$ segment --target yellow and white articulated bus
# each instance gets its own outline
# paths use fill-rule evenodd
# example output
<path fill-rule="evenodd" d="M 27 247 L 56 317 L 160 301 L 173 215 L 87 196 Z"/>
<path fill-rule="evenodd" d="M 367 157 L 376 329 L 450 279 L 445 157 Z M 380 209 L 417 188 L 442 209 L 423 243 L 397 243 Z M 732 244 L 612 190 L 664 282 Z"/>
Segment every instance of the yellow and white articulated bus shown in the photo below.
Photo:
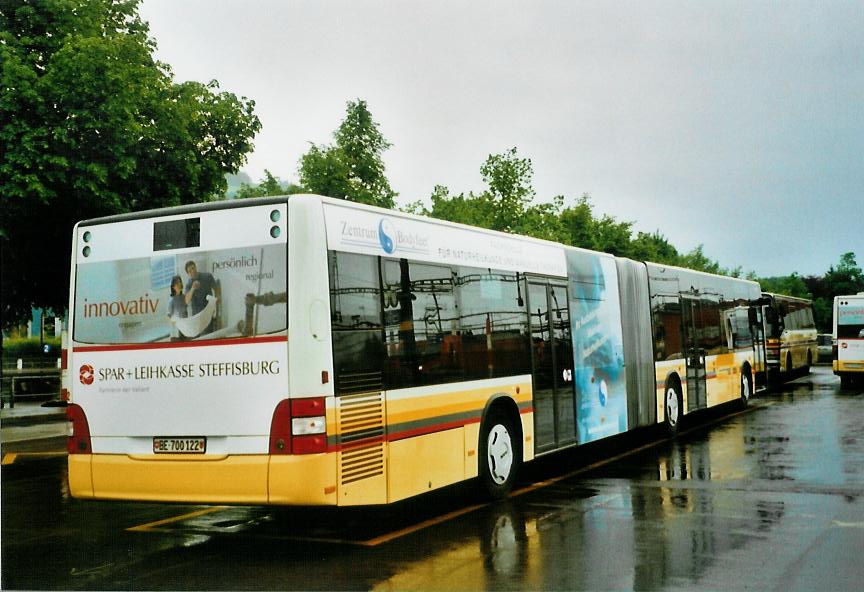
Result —
<path fill-rule="evenodd" d="M 839 376 L 843 385 L 849 385 L 856 376 L 864 379 L 864 291 L 856 295 L 836 296 L 833 305 L 833 368 L 834 374 Z"/>
<path fill-rule="evenodd" d="M 758 283 L 646 263 L 313 195 L 209 203 L 84 221 L 74 229 L 67 366 L 70 372 L 69 482 L 74 497 L 214 503 L 334 505 L 386 504 L 474 477 L 491 498 L 507 494 L 523 461 L 664 421 L 674 430 L 686 413 L 751 396 L 759 357 Z"/>
<path fill-rule="evenodd" d="M 812 300 L 771 293 L 763 293 L 763 314 L 765 321 L 766 347 L 768 371 L 774 379 L 784 381 L 793 377 L 800 372 L 806 373 L 818 358 L 817 332 L 812 309 Z"/>

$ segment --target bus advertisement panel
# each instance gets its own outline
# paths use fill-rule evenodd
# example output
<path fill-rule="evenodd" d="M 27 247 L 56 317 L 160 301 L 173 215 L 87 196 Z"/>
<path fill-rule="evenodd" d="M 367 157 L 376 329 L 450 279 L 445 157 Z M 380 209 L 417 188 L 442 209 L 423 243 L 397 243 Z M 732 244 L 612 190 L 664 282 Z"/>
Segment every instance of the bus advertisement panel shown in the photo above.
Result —
<path fill-rule="evenodd" d="M 87 262 L 78 266 L 76 279 L 75 342 L 93 344 L 125 344 L 198 339 L 216 339 L 273 333 L 286 330 L 286 252 L 283 244 L 258 246 L 183 254 L 161 255 L 120 260 Z M 265 301 L 272 305 L 262 306 Z"/>
<path fill-rule="evenodd" d="M 615 260 L 604 255 L 568 250 L 566 254 L 568 271 L 574 363 L 574 382 L 577 400 L 578 436 L 580 444 L 627 431 L 627 399 L 621 316 Z"/>

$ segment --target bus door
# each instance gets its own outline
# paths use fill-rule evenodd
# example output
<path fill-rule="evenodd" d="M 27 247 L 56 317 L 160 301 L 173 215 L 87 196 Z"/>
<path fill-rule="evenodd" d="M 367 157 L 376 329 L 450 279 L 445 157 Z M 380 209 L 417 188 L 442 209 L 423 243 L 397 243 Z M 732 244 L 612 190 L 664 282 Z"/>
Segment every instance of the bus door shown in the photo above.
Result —
<path fill-rule="evenodd" d="M 762 307 L 751 305 L 748 309 L 748 316 L 749 326 L 752 337 L 752 342 L 754 358 L 754 362 L 753 377 L 755 381 L 755 386 L 757 390 L 762 390 L 767 386 L 766 379 L 767 375 L 766 358 L 766 346 L 764 324 L 762 316 Z"/>
<path fill-rule="evenodd" d="M 566 285 L 538 278 L 528 280 L 528 300 L 532 361 L 535 432 L 535 451 L 540 452 L 552 450 L 577 442 L 573 379 L 573 358 L 567 289 Z"/>
<path fill-rule="evenodd" d="M 705 361 L 706 353 L 701 343 L 703 334 L 705 329 L 701 301 L 697 298 L 681 296 L 684 353 L 686 364 L 687 398 L 687 412 L 702 408 L 707 406 L 706 366 Z"/>

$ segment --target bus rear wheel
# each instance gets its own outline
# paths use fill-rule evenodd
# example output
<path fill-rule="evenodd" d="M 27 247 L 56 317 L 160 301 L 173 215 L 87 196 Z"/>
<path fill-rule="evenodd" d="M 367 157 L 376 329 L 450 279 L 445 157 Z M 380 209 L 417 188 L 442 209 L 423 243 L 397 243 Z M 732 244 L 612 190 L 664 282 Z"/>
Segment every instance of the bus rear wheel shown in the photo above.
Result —
<path fill-rule="evenodd" d="M 481 430 L 480 441 L 479 475 L 481 492 L 485 497 L 495 500 L 503 499 L 511 491 L 521 464 L 522 453 L 521 446 L 521 438 L 515 423 L 511 417 L 499 409 L 493 408 L 484 422 Z"/>
<path fill-rule="evenodd" d="M 666 425 L 668 430 L 671 435 L 675 435 L 678 431 L 681 419 L 682 403 L 682 397 L 677 385 L 674 381 L 667 382 L 664 400 L 665 418 Z"/>
<path fill-rule="evenodd" d="M 741 374 L 741 402 L 743 407 L 747 407 L 749 403 L 749 400 L 752 395 L 752 379 L 749 370 L 744 370 Z"/>

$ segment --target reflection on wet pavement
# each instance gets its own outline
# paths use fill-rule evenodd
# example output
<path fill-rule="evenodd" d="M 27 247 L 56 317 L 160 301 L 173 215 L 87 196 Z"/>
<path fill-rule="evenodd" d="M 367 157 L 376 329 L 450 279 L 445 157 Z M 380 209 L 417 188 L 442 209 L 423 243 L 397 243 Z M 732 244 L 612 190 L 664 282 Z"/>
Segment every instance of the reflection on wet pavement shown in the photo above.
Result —
<path fill-rule="evenodd" d="M 484 509 L 483 530 L 439 554 L 417 560 L 377 585 L 378 589 L 433 588 L 436 576 L 445 576 L 465 589 L 694 589 L 860 589 L 864 574 L 859 556 L 864 544 L 864 510 L 862 481 L 864 396 L 840 393 L 835 379 L 823 371 L 755 404 L 760 408 L 734 417 L 712 429 L 695 433 L 566 481 L 497 506 Z M 597 492 L 589 496 L 573 496 L 572 486 Z M 484 560 L 470 560 L 479 549 Z"/>
<path fill-rule="evenodd" d="M 18 571 L 3 570 L 3 588 L 298 589 L 446 589 L 450 590 L 531 589 L 637 590 L 642 589 L 859 590 L 864 576 L 864 434 L 864 392 L 842 391 L 830 371 L 820 367 L 812 375 L 751 403 L 753 408 L 594 468 L 592 462 L 607 453 L 591 447 L 545 459 L 530 470 L 519 494 L 497 505 L 475 503 L 458 487 L 391 506 L 361 509 L 264 508 L 139 505 L 82 502 L 66 499 L 55 475 L 16 480 L 11 492 L 3 475 L 3 565 L 16 565 Z M 28 557 L 57 557 L 43 568 L 28 564 Z M 31 538 L 10 547 L 7 533 Z M 6 511 L 12 502 L 32 520 Z M 531 481 L 544 481 L 544 487 L 530 487 Z"/>

